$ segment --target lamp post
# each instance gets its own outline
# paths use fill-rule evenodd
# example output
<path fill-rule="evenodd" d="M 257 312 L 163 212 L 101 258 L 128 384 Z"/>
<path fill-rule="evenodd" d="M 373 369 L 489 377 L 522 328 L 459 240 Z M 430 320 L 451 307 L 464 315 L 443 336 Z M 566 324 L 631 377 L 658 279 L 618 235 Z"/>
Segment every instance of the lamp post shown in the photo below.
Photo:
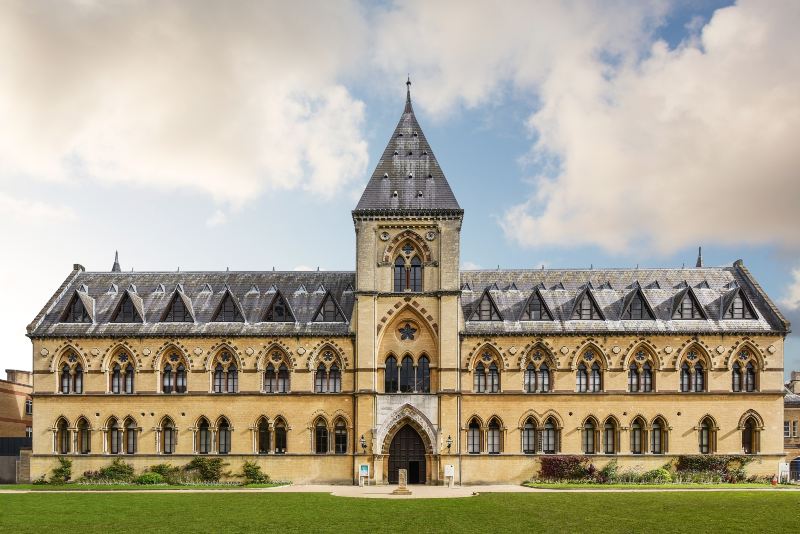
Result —
<path fill-rule="evenodd" d="M 450 435 L 449 434 L 446 443 L 446 444 L 448 451 L 449 454 L 452 446 L 453 441 Z"/>
<path fill-rule="evenodd" d="M 360 438 L 360 444 L 362 448 L 364 454 L 366 454 L 366 452 L 367 444 L 364 436 L 362 433 L 362 435 Z"/>

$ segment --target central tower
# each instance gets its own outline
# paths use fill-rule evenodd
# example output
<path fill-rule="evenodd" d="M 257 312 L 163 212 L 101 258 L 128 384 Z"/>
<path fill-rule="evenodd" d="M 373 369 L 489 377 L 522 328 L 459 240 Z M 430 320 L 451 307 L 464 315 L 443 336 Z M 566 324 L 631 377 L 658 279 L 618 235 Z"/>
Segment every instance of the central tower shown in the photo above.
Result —
<path fill-rule="evenodd" d="M 371 437 L 368 450 L 374 454 L 375 479 L 381 482 L 381 472 L 387 471 L 390 442 L 400 429 L 411 424 L 421 436 L 430 459 L 425 472 L 428 481 L 439 480 L 440 433 L 443 419 L 457 421 L 458 363 L 460 316 L 459 247 L 463 213 L 414 114 L 408 81 L 404 111 L 352 215 L 356 233 L 356 286 L 353 324 L 356 334 L 357 434 Z"/>

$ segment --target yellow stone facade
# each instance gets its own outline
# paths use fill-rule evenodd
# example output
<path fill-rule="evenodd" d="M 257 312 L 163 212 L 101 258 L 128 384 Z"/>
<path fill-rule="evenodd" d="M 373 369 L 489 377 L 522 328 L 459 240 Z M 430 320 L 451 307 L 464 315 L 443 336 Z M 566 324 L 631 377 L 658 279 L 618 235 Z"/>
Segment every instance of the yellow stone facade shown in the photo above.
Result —
<path fill-rule="evenodd" d="M 407 427 L 411 427 L 424 445 L 424 483 L 443 483 L 447 464 L 454 467 L 455 483 L 517 483 L 534 477 L 544 454 L 583 454 L 583 425 L 590 417 L 600 425 L 613 419 L 616 444 L 612 454 L 596 453 L 597 466 L 615 457 L 623 468 L 654 469 L 679 454 L 698 454 L 702 419 L 710 421 L 709 454 L 741 454 L 746 418 L 755 420 L 751 474 L 773 474 L 783 454 L 783 331 L 685 333 L 591 332 L 470 334 L 462 301 L 462 275 L 459 270 L 462 211 L 433 210 L 355 211 L 356 257 L 354 304 L 345 335 L 213 335 L 191 331 L 185 335 L 74 336 L 39 334 L 32 324 L 35 411 L 31 475 L 34 479 L 52 470 L 60 453 L 70 456 L 77 474 L 107 465 L 114 456 L 109 449 L 109 421 L 128 422 L 136 436 L 135 453 L 122 455 L 140 471 L 156 463 L 184 464 L 198 453 L 198 420 L 207 419 L 213 442 L 209 454 L 218 454 L 221 420 L 230 428 L 229 471 L 238 472 L 245 460 L 255 461 L 275 480 L 356 484 L 360 464 L 369 464 L 371 483 L 388 483 L 392 469 L 392 442 Z M 386 393 L 386 360 L 410 357 L 416 373 L 424 356 L 430 364 L 429 392 Z M 393 263 L 405 247 L 423 261 L 422 291 L 394 291 Z M 755 392 L 732 392 L 731 372 L 739 354 L 749 354 L 757 370 Z M 703 362 L 707 375 L 703 392 L 680 393 L 680 367 L 687 357 Z M 236 393 L 213 393 L 215 365 L 224 352 L 239 369 Z M 599 393 L 576 392 L 576 370 L 588 355 L 599 364 L 602 383 Z M 188 367 L 186 393 L 163 393 L 164 362 L 173 357 Z M 287 364 L 290 384 L 288 393 L 265 393 L 264 372 L 272 357 Z M 632 361 L 649 362 L 653 370 L 653 391 L 645 393 L 628 392 L 628 370 Z M 133 394 L 112 393 L 112 365 L 124 353 L 133 367 Z M 328 369 L 335 363 L 342 372 L 340 392 L 315 393 L 315 379 L 320 363 Z M 499 391 L 490 393 L 474 392 L 475 369 L 482 362 L 498 367 Z M 530 362 L 538 370 L 544 361 L 549 365 L 549 392 L 525 393 L 525 370 Z M 83 369 L 82 393 L 61 393 L 63 367 Z M 648 436 L 657 417 L 663 423 L 663 452 L 651 453 Z M 172 454 L 164 453 L 163 423 L 167 417 L 174 423 L 176 441 Z M 259 454 L 259 420 L 268 421 L 271 444 Z M 315 453 L 318 424 L 327 427 L 328 453 Z M 631 452 L 634 422 L 641 422 L 642 454 Z M 478 423 L 479 453 L 469 453 L 470 422 Z M 275 452 L 276 425 L 286 429 L 286 450 Z M 346 427 L 346 450 L 336 450 L 336 425 Z M 552 450 L 545 451 L 541 441 L 546 424 L 552 424 Z M 526 424 L 532 424 L 533 444 L 524 452 L 523 434 Z M 497 454 L 489 454 L 489 442 L 500 437 Z M 83 273 L 77 268 L 72 279 L 79 281 Z"/>

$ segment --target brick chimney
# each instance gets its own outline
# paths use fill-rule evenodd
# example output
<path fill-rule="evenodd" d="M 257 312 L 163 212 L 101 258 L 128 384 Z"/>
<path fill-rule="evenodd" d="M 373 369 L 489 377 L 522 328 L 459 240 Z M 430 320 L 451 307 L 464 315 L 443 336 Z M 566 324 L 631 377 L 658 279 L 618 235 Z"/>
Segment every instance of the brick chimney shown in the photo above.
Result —
<path fill-rule="evenodd" d="M 9 382 L 27 385 L 32 387 L 32 372 L 20 370 L 6 369 L 7 382 Z M 800 372 L 798 378 L 800 381 Z"/>
<path fill-rule="evenodd" d="M 791 392 L 796 394 L 800 394 L 800 371 L 792 371 L 790 375 L 790 379 L 788 383 L 787 382 L 787 387 Z"/>

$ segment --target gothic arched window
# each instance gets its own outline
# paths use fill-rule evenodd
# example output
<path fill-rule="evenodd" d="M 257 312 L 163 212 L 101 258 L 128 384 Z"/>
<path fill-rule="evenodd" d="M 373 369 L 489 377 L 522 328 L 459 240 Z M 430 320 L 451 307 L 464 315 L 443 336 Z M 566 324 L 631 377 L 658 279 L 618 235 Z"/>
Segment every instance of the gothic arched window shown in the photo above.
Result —
<path fill-rule="evenodd" d="M 385 393 L 396 393 L 398 390 L 398 372 L 397 361 L 394 356 L 390 356 L 386 359 L 384 383 Z"/>
<path fill-rule="evenodd" d="M 324 454 L 328 452 L 328 430 L 325 421 L 320 419 L 316 422 L 315 427 L 315 453 L 320 454 Z"/>
<path fill-rule="evenodd" d="M 400 377 L 400 392 L 405 393 L 413 392 L 414 386 L 414 374 L 413 361 L 410 356 L 406 356 L 401 360 Z"/>
<path fill-rule="evenodd" d="M 489 454 L 500 454 L 501 450 L 501 430 L 500 425 L 497 420 L 493 418 L 489 423 L 487 433 L 487 448 Z"/>
<path fill-rule="evenodd" d="M 481 450 L 481 435 L 480 426 L 477 420 L 474 419 L 470 421 L 468 428 L 468 434 L 467 438 L 468 444 L 468 454 L 479 454 Z"/>
<path fill-rule="evenodd" d="M 417 370 L 416 391 L 424 393 L 430 393 L 430 368 L 429 359 L 423 355 L 418 360 Z"/>

